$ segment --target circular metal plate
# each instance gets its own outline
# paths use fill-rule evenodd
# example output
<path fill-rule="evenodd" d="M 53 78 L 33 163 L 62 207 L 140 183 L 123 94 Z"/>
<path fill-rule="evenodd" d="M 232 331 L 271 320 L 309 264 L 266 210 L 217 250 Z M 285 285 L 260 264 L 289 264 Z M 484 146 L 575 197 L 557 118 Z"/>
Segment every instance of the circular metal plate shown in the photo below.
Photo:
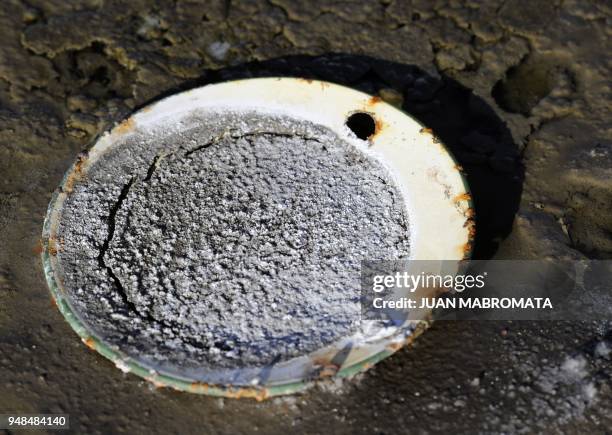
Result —
<path fill-rule="evenodd" d="M 134 373 L 159 386 L 168 386 L 185 391 L 230 397 L 254 397 L 259 399 L 300 390 L 316 379 L 332 375 L 349 376 L 366 368 L 396 351 L 421 333 L 428 326 L 428 313 L 424 313 L 420 321 L 411 320 L 372 336 L 351 336 L 309 354 L 265 367 L 252 368 L 252 374 L 266 370 L 265 378 L 252 376 L 257 382 L 212 384 L 182 373 L 165 370 L 127 354 L 120 348 L 101 339 L 79 315 L 62 284 L 61 271 L 57 253 L 61 246 L 58 240 L 58 228 L 65 202 L 76 185 L 86 179 L 89 168 L 127 136 L 151 129 L 169 120 L 180 119 L 195 111 L 250 111 L 308 121 L 327 128 L 384 165 L 393 176 L 404 197 L 410 220 L 411 260 L 462 260 L 470 255 L 473 236 L 473 211 L 466 183 L 455 161 L 434 134 L 405 113 L 375 97 L 331 83 L 291 78 L 264 78 L 236 81 L 206 86 L 171 96 L 142 109 L 98 139 L 87 155 L 80 158 L 66 174 L 61 186 L 52 199 L 44 224 L 42 257 L 47 281 L 60 311 L 86 344 L 112 361 L 122 370 Z M 347 126 L 347 120 L 353 113 L 366 113 L 374 119 L 374 132 L 365 140 L 359 139 Z"/>

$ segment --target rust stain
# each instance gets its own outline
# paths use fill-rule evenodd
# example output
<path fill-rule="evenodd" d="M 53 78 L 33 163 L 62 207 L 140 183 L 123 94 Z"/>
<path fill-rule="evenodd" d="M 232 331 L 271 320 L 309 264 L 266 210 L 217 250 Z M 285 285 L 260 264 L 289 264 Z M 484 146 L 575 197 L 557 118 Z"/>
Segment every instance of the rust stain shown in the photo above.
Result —
<path fill-rule="evenodd" d="M 468 234 L 468 239 L 467 243 L 462 246 L 463 258 L 468 260 L 471 250 L 472 252 L 476 233 L 475 211 L 473 207 L 469 207 L 464 213 L 466 219 L 463 226 L 465 228 L 467 228 Z"/>
<path fill-rule="evenodd" d="M 367 105 L 370 106 L 374 105 L 382 101 L 382 98 L 379 96 L 373 96 L 368 100 Z"/>
<path fill-rule="evenodd" d="M 325 366 L 319 371 L 318 376 L 321 378 L 325 378 L 334 376 L 338 371 L 339 370 L 339 366 L 332 364 Z"/>
<path fill-rule="evenodd" d="M 395 352 L 402 348 L 406 343 L 398 342 L 393 342 L 395 343 L 390 343 L 390 344 L 386 346 L 386 349 L 392 352 Z"/>
<path fill-rule="evenodd" d="M 258 401 L 262 401 L 270 397 L 269 390 L 264 388 L 229 388 L 224 390 L 224 397 L 239 399 L 244 398 L 251 398 Z M 216 388 L 223 389 L 223 387 L 217 387 L 201 382 L 192 382 L 189 387 L 188 390 L 192 392 L 207 394 L 211 388 Z"/>
<path fill-rule="evenodd" d="M 339 371 L 340 367 L 339 365 L 335 364 L 326 358 L 319 358 L 313 361 L 313 365 L 318 368 L 318 372 L 317 376 L 320 378 L 332 377 Z"/>
<path fill-rule="evenodd" d="M 464 245 L 463 249 L 464 259 L 468 259 L 470 253 L 473 249 L 476 233 L 476 229 L 475 214 L 473 208 L 469 208 L 466 212 L 466 220 L 463 227 L 467 228 L 468 234 L 468 242 Z"/>
<path fill-rule="evenodd" d="M 71 193 L 73 189 L 75 182 L 81 179 L 84 165 L 88 158 L 88 154 L 86 151 L 79 153 L 73 171 L 69 175 L 66 180 L 62 189 L 64 191 L 67 193 Z"/>
<path fill-rule="evenodd" d="M 53 296 L 49 299 L 51 299 L 51 306 L 57 308 L 58 308 L 58 306 L 57 302 Z"/>
<path fill-rule="evenodd" d="M 434 144 L 440 144 L 441 142 L 439 138 L 435 135 L 434 134 L 432 129 L 424 127 L 419 130 L 419 133 L 424 134 L 428 134 L 432 136 L 432 140 Z"/>
<path fill-rule="evenodd" d="M 467 218 L 463 226 L 464 228 L 468 228 L 468 234 L 470 238 L 473 238 L 475 235 L 476 230 L 475 229 L 475 222 L 473 218 Z"/>
<path fill-rule="evenodd" d="M 135 122 L 132 116 L 122 122 L 117 126 L 115 128 L 113 132 L 120 135 L 123 135 L 128 133 L 135 128 Z"/>
<path fill-rule="evenodd" d="M 456 196 L 455 195 L 454 202 L 466 201 L 470 201 L 471 200 L 471 196 L 468 192 L 460 194 Z"/>
<path fill-rule="evenodd" d="M 96 350 L 95 346 L 95 342 L 92 337 L 87 337 L 89 338 L 85 339 L 82 340 L 86 346 L 92 350 Z"/>
<path fill-rule="evenodd" d="M 421 321 L 423 322 L 420 322 L 412 333 L 412 334 L 407 337 L 404 344 L 407 346 L 411 346 L 418 337 L 427 329 L 431 326 L 431 322 L 425 321 Z M 431 318 L 431 313 L 430 316 Z"/>
<path fill-rule="evenodd" d="M 313 79 L 309 78 L 301 77 L 297 79 L 299 80 L 297 81 L 305 82 L 309 84 L 312 84 L 313 83 Z"/>
<path fill-rule="evenodd" d="M 385 348 L 390 351 L 394 352 L 400 349 L 405 346 L 412 346 L 415 341 L 424 331 L 430 327 L 432 322 L 431 320 L 432 314 L 430 313 L 426 316 L 430 319 L 426 319 L 419 321 L 415 328 L 410 335 L 406 337 L 402 343 L 392 343 Z M 363 366 L 365 371 L 373 365 L 371 364 L 367 364 Z"/>
<path fill-rule="evenodd" d="M 376 127 L 374 135 L 378 134 L 384 127 L 385 125 L 381 119 L 377 118 L 375 118 L 375 125 Z"/>
<path fill-rule="evenodd" d="M 374 133 L 370 135 L 370 136 L 366 139 L 371 140 L 375 137 L 384 129 L 385 125 L 385 123 L 380 119 L 371 115 L 375 122 L 375 129 Z"/>
<path fill-rule="evenodd" d="M 55 256 L 57 255 L 58 251 L 57 243 L 55 238 L 49 238 L 47 248 L 50 255 Z"/>
<path fill-rule="evenodd" d="M 328 352 L 329 355 L 319 357 L 319 358 L 314 359 L 312 363 L 313 363 L 314 366 L 323 366 L 331 364 L 331 359 L 335 353 L 330 353 Z"/>
<path fill-rule="evenodd" d="M 453 167 L 457 170 L 463 174 L 465 174 L 464 169 L 460 164 L 457 164 Z"/>
<path fill-rule="evenodd" d="M 465 258 L 470 255 L 471 250 L 472 252 L 473 242 L 470 240 L 461 247 L 464 258 Z"/>
<path fill-rule="evenodd" d="M 208 384 L 203 383 L 199 382 L 192 382 L 189 388 L 189 391 L 195 392 L 202 393 L 206 394 L 210 388 Z"/>
<path fill-rule="evenodd" d="M 161 382 L 160 382 L 155 378 L 151 377 L 147 377 L 146 380 L 152 384 L 153 384 L 154 387 L 160 389 L 158 388 L 163 388 L 167 386 L 167 385 Z"/>
<path fill-rule="evenodd" d="M 252 398 L 258 401 L 263 401 L 269 397 L 269 391 L 266 389 L 244 388 L 228 389 L 225 396 L 238 399 L 245 398 Z"/>

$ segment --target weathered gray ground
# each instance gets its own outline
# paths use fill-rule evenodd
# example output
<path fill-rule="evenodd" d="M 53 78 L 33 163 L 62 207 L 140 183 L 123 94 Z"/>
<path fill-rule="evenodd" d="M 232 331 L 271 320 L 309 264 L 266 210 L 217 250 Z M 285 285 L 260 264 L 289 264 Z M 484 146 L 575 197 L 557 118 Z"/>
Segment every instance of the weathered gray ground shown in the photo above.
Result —
<path fill-rule="evenodd" d="M 123 374 L 102 357 L 86 349 L 50 302 L 37 251 L 43 217 L 51 193 L 76 155 L 98 134 L 130 111 L 166 93 L 226 78 L 276 74 L 305 75 L 347 84 L 378 94 L 408 111 L 433 128 L 452 149 L 468 174 L 478 213 L 475 253 L 478 258 L 529 258 L 545 256 L 612 258 L 612 150 L 610 64 L 611 5 L 607 2 L 514 0 L 478 2 L 320 1 L 118 2 L 95 0 L 80 2 L 7 0 L 0 9 L 0 276 L 0 411 L 69 412 L 73 431 L 83 433 L 140 433 L 163 432 L 202 433 L 295 433 L 558 432 L 609 433 L 612 422 L 612 323 L 438 322 L 409 349 L 405 349 L 355 380 L 340 387 L 326 386 L 297 396 L 260 403 L 209 398 L 151 388 L 139 378 Z"/>

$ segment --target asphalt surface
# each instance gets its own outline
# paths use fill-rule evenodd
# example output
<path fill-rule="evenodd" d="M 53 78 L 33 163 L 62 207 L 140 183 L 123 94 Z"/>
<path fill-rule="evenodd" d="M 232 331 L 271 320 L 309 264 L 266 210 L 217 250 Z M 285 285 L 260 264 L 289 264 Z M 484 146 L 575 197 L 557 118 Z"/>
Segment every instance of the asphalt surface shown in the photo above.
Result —
<path fill-rule="evenodd" d="M 61 412 L 70 414 L 73 433 L 326 433 L 610 433 L 612 422 L 611 322 L 438 322 L 413 344 L 352 381 L 325 384 L 299 395 L 265 401 L 219 399 L 154 388 L 133 375 L 125 375 L 111 363 L 85 347 L 51 303 L 39 258 L 41 226 L 48 202 L 67 168 L 95 137 L 134 110 L 165 95 L 204 84 L 238 77 L 286 75 L 320 78 L 364 90 L 399 105 L 429 127 L 449 146 L 466 172 L 477 210 L 477 235 L 474 254 L 476 258 L 612 258 L 612 149 L 610 63 L 611 6 L 609 2 L 515 0 L 479 2 L 307 1 L 118 2 L 94 0 L 80 2 L 8 0 L 0 8 L 0 308 L 0 412 Z"/>

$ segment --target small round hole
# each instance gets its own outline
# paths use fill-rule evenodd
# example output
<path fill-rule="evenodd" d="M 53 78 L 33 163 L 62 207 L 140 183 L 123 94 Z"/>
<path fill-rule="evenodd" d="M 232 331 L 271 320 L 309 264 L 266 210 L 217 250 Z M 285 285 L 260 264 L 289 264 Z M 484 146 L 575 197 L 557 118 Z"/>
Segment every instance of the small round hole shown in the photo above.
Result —
<path fill-rule="evenodd" d="M 366 140 L 375 133 L 376 129 L 376 124 L 374 118 L 370 115 L 366 113 L 362 112 L 358 112 L 351 115 L 347 118 L 346 125 L 359 139 Z"/>

